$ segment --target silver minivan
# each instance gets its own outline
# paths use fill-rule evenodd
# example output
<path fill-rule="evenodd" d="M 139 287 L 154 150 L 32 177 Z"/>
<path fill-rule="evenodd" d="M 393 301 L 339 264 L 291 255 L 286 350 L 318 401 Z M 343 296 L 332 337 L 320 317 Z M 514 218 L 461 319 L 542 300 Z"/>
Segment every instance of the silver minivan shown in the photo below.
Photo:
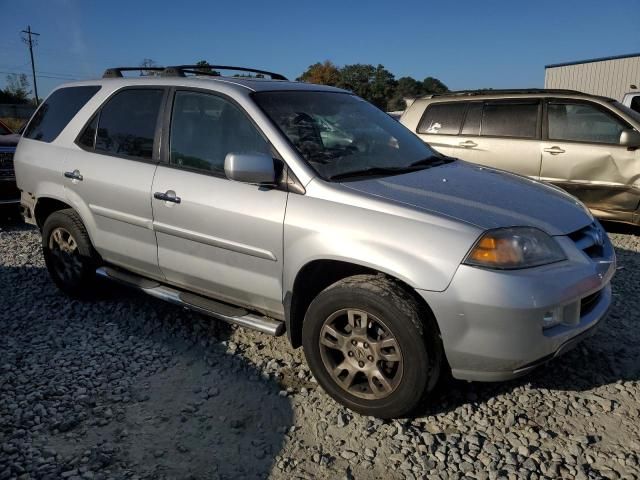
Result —
<path fill-rule="evenodd" d="M 349 92 L 334 88 L 287 81 L 281 75 L 247 69 L 240 71 L 272 78 L 224 77 L 189 65 L 160 69 L 159 75 L 130 78 L 122 75 L 129 69 L 110 69 L 103 79 L 62 85 L 37 109 L 17 147 L 15 166 L 25 219 L 41 229 L 44 260 L 54 283 L 70 296 L 90 298 L 97 288 L 96 275 L 117 281 L 160 299 L 242 326 L 273 335 L 287 334 L 293 347 L 302 347 L 316 380 L 332 397 L 355 411 L 380 417 L 404 416 L 421 406 L 446 370 L 464 380 L 495 381 L 517 377 L 566 351 L 594 331 L 609 310 L 616 254 L 604 230 L 581 203 L 557 188 L 494 169 L 477 166 L 439 154 L 387 114 Z"/>
<path fill-rule="evenodd" d="M 557 185 L 582 200 L 598 218 L 640 225 L 640 114 L 615 100 L 568 90 L 497 90 L 458 92 L 423 97 L 413 102 L 401 117 L 400 122 L 441 153 L 475 163 L 509 171 Z"/>

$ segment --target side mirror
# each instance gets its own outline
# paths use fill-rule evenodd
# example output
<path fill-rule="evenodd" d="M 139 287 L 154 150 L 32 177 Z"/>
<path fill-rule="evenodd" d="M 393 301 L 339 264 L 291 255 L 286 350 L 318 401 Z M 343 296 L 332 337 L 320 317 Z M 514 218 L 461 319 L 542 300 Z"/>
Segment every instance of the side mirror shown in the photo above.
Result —
<path fill-rule="evenodd" d="M 225 173 L 228 179 L 240 182 L 254 184 L 270 184 L 272 185 L 276 183 L 276 173 L 273 159 L 270 155 L 258 153 L 231 153 L 226 154 L 224 166 Z"/>
<path fill-rule="evenodd" d="M 625 146 L 632 148 L 636 148 L 640 147 L 640 132 L 630 129 L 626 129 L 621 132 L 620 139 L 620 145 Z"/>

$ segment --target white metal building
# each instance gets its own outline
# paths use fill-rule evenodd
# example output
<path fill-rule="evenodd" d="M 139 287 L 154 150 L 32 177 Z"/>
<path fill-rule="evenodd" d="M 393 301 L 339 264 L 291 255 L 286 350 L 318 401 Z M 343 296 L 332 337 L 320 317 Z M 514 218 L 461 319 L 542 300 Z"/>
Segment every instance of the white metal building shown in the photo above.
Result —
<path fill-rule="evenodd" d="M 591 94 L 606 96 L 621 101 L 625 93 L 635 91 L 640 91 L 640 53 L 631 54 L 549 65 L 545 66 L 545 88 L 556 89 L 569 89 L 576 90 Z"/>

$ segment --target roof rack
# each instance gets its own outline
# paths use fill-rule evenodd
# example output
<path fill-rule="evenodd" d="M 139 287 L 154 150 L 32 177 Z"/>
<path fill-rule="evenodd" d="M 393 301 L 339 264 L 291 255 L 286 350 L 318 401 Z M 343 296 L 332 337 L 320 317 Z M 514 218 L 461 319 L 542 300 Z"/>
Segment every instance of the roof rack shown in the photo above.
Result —
<path fill-rule="evenodd" d="M 216 65 L 180 65 L 178 66 L 170 66 L 166 68 L 162 75 L 165 76 L 185 76 L 186 73 L 201 75 L 220 76 L 220 74 L 214 71 L 219 70 L 225 70 L 254 73 L 260 75 L 268 75 L 274 80 L 288 80 L 285 76 L 277 73 L 268 71 L 244 67 Z"/>
<path fill-rule="evenodd" d="M 118 78 L 123 77 L 122 71 L 160 71 L 162 76 L 186 77 L 186 74 L 216 76 L 221 76 L 216 70 L 227 70 L 253 73 L 259 75 L 267 75 L 273 80 L 287 80 L 286 77 L 280 74 L 263 70 L 244 67 L 227 66 L 217 65 L 177 65 L 179 66 L 156 67 L 119 67 L 107 69 L 103 74 L 103 78 Z"/>
<path fill-rule="evenodd" d="M 161 72 L 166 69 L 163 67 L 142 67 L 118 67 L 110 68 L 106 69 L 104 73 L 102 78 L 119 78 L 123 77 L 122 72 L 125 71 L 157 71 Z"/>
<path fill-rule="evenodd" d="M 467 96 L 482 95 L 505 94 L 534 94 L 539 93 L 562 94 L 585 94 L 577 90 L 563 89 L 526 88 L 521 89 L 489 89 L 467 90 L 455 91 L 425 95 L 425 98 L 430 98 L 440 96 Z"/>

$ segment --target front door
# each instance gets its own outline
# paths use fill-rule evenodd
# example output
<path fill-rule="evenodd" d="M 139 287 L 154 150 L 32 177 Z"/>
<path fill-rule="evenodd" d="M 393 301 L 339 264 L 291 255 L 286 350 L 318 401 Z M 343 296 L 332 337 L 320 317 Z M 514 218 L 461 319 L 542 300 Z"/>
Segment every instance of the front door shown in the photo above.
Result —
<path fill-rule="evenodd" d="M 542 145 L 542 158 L 541 179 L 558 185 L 577 197 L 591 209 L 602 211 L 629 212 L 630 216 L 637 209 L 640 199 L 637 187 L 633 185 L 638 176 L 640 161 L 640 150 L 620 146 L 620 133 L 630 127 L 625 121 L 603 107 L 589 102 L 557 99 L 548 101 L 547 106 L 546 138 Z"/>
<path fill-rule="evenodd" d="M 153 201 L 154 227 L 157 236 L 159 265 L 169 282 L 235 304 L 250 306 L 274 315 L 282 315 L 283 224 L 288 193 L 281 190 L 231 181 L 224 175 L 224 159 L 228 153 L 271 152 L 271 147 L 240 107 L 225 97 L 197 91 L 177 90 L 173 100 L 167 156 L 168 163 L 158 167 L 153 184 Z"/>

